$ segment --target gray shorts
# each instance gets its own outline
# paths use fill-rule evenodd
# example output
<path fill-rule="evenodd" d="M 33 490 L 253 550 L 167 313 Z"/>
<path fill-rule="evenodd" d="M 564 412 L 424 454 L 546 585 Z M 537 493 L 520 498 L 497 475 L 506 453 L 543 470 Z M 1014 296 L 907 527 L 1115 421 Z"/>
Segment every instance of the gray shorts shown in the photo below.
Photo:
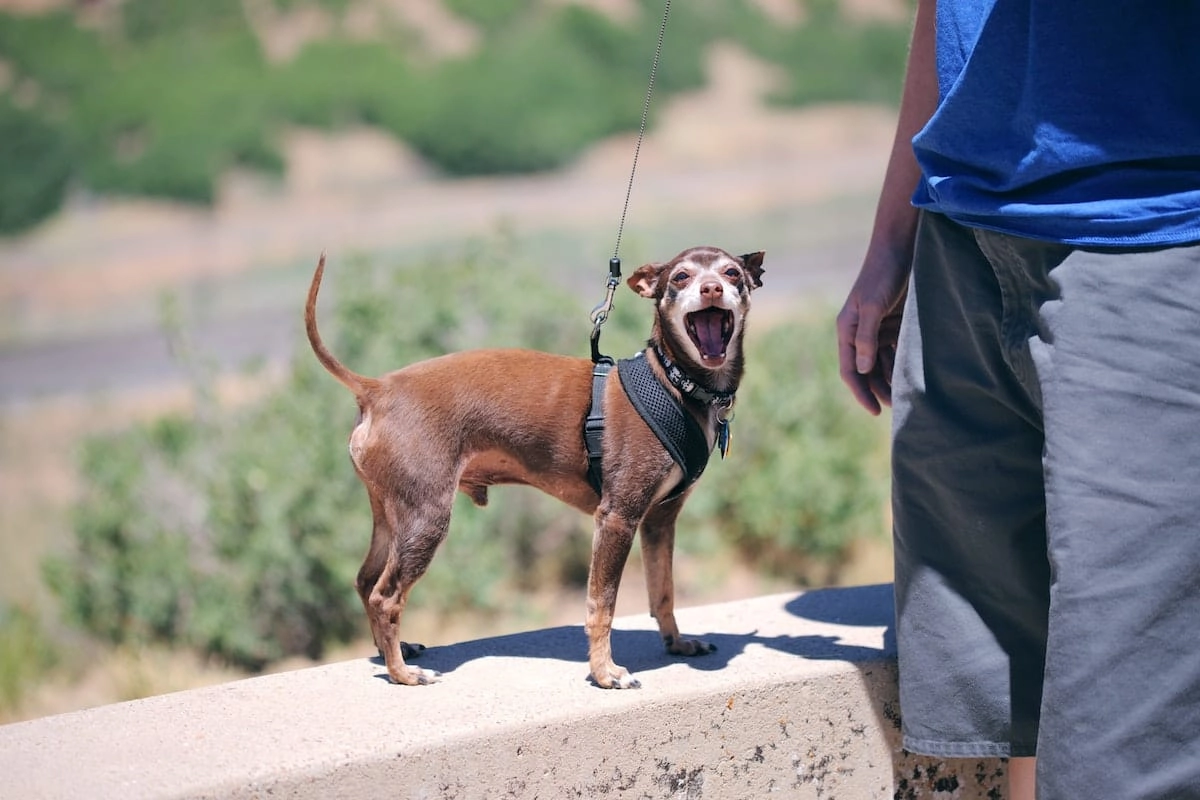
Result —
<path fill-rule="evenodd" d="M 904 745 L 909 751 L 946 757 L 1039 756 L 1039 798 L 1200 798 L 1200 246 L 1137 250 L 1080 249 L 964 227 L 927 212 L 921 221 L 894 376 L 893 459 L 897 621 Z"/>

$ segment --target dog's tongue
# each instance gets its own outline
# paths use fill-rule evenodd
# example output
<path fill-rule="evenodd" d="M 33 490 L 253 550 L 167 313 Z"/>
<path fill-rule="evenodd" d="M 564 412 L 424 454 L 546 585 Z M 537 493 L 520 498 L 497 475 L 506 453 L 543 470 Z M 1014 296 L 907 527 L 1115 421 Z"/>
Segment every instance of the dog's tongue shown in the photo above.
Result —
<path fill-rule="evenodd" d="M 723 335 L 723 326 L 724 314 L 718 309 L 694 312 L 692 320 L 701 353 L 704 357 L 719 357 L 724 354 L 725 346 Z"/>

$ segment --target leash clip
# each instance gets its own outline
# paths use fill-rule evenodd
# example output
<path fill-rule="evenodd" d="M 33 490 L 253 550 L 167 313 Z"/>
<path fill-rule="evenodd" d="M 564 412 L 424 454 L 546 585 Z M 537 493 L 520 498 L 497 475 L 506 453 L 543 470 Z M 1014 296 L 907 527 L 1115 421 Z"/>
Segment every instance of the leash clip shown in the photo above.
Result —
<path fill-rule="evenodd" d="M 604 300 L 595 306 L 590 313 L 589 317 L 593 324 L 593 330 L 590 338 L 592 359 L 593 363 L 597 363 L 608 358 L 599 353 L 599 339 L 602 326 L 612 309 L 615 290 L 619 284 L 621 273 L 621 263 L 619 258 L 615 256 L 610 259 L 609 266 L 609 275 L 606 282 L 606 292 Z"/>

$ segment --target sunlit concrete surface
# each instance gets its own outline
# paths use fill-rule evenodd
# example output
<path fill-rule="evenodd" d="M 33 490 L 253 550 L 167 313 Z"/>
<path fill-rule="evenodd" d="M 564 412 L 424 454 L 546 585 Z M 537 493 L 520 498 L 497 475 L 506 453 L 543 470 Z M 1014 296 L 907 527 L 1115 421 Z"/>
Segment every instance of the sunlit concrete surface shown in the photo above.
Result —
<path fill-rule="evenodd" d="M 940 760 L 900 752 L 890 585 L 769 596 L 682 610 L 678 615 L 683 632 L 717 644 L 717 652 L 690 660 L 666 655 L 649 616 L 619 618 L 613 635 L 615 658 L 640 678 L 641 690 L 602 691 L 587 680 L 586 639 L 580 626 L 554 628 L 430 649 L 419 659 L 422 666 L 444 673 L 441 682 L 425 687 L 391 686 L 378 659 L 365 658 L 113 705 L 0 727 L 0 798 L 77 798 L 125 800 L 195 797 L 266 798 L 765 798 L 1003 798 L 1003 763 L 997 759 Z"/>

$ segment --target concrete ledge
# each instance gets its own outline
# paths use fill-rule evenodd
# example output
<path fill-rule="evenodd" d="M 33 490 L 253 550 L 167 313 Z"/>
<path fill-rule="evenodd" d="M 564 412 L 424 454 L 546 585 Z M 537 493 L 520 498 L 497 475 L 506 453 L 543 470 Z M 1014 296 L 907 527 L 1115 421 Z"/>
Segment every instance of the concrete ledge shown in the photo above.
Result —
<path fill-rule="evenodd" d="M 999 759 L 940 760 L 911 756 L 900 751 L 890 585 L 778 595 L 679 611 L 681 629 L 718 644 L 718 653 L 683 661 L 665 655 L 649 617 L 621 618 L 613 634 L 616 659 L 640 677 L 642 690 L 603 691 L 587 682 L 585 636 L 578 625 L 432 648 L 419 663 L 445 673 L 440 683 L 425 687 L 390 686 L 378 660 L 366 658 L 29 721 L 0 727 L 0 798 L 164 799 L 189 797 L 272 798 L 561 798 L 565 797 L 696 798 L 945 798 L 993 800 L 1004 796 L 1003 764 Z"/>

